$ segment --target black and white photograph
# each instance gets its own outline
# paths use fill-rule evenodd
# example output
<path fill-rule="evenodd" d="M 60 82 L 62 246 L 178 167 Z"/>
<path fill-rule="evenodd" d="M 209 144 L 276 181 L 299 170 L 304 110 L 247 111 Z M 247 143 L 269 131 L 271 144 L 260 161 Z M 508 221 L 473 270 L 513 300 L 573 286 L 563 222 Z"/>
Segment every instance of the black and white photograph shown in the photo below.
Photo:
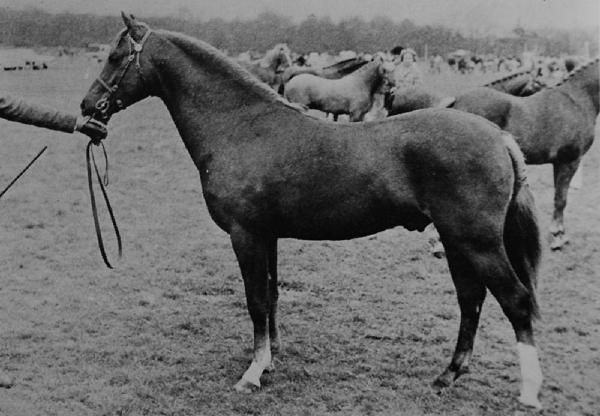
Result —
<path fill-rule="evenodd" d="M 599 112 L 600 2 L 589 0 L 0 0 L 0 238 L 0 416 L 534 416 L 598 416 L 600 412 L 600 146 Z"/>

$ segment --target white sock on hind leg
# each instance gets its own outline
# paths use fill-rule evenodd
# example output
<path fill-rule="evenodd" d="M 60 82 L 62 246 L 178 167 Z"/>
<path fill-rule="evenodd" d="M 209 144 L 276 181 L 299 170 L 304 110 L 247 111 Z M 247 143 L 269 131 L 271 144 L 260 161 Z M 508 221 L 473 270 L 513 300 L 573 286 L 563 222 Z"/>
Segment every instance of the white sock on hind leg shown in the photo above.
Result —
<path fill-rule="evenodd" d="M 521 342 L 517 343 L 522 380 L 521 394 L 519 400 L 526 405 L 541 409 L 541 404 L 538 399 L 538 395 L 542 382 L 542 374 L 537 352 L 535 346 L 525 344 Z"/>

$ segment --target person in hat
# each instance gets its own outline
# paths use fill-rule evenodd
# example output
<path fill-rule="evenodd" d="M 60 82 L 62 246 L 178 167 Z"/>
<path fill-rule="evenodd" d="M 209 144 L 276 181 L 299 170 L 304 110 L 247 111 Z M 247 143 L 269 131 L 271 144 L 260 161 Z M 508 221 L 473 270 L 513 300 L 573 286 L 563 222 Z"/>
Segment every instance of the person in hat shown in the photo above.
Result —
<path fill-rule="evenodd" d="M 97 144 L 106 137 L 107 133 L 106 125 L 90 117 L 78 116 L 56 110 L 56 109 L 42 105 L 29 102 L 13 96 L 0 94 L 0 118 L 44 128 L 68 133 L 72 133 L 76 131 L 80 132 L 88 136 Z"/>
<path fill-rule="evenodd" d="M 404 48 L 400 54 L 396 63 L 396 67 L 393 74 L 395 83 L 395 89 L 399 90 L 407 87 L 411 87 L 422 83 L 422 75 L 416 63 L 417 56 L 416 52 L 411 48 Z"/>

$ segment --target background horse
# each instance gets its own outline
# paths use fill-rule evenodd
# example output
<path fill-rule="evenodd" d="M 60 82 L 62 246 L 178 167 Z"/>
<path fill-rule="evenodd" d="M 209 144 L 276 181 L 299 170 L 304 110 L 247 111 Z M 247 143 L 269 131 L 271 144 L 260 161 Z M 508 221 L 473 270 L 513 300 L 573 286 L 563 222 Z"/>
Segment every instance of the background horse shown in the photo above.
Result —
<path fill-rule="evenodd" d="M 400 91 L 393 89 L 385 95 L 384 104 L 389 116 L 397 115 L 406 113 L 421 109 L 432 108 L 443 108 L 448 107 L 454 103 L 456 98 L 434 92 L 421 86 L 412 86 L 404 88 Z"/>
<path fill-rule="evenodd" d="M 525 155 L 527 164 L 552 164 L 554 171 L 554 185 L 555 189 L 553 218 L 550 230 L 552 237 L 550 247 L 555 250 L 562 248 L 568 239 L 565 233 L 564 216 L 569 185 L 584 155 L 592 145 L 594 138 L 594 128 L 598 110 L 599 81 L 598 58 L 573 71 L 567 78 L 557 85 L 542 90 L 533 95 L 525 97 L 517 97 L 489 88 L 481 87 L 466 92 L 444 102 L 444 97 L 423 89 L 418 89 L 401 94 L 391 95 L 386 101 L 386 107 L 390 116 L 431 106 L 445 106 L 483 116 L 514 135 Z"/>
<path fill-rule="evenodd" d="M 522 97 L 529 96 L 539 91 L 547 86 L 545 82 L 537 75 L 537 71 L 531 71 L 527 70 L 511 74 L 483 85 L 483 87 L 487 87 L 512 95 Z"/>
<path fill-rule="evenodd" d="M 398 226 L 421 231 L 430 221 L 437 225 L 446 248 L 451 274 L 457 290 L 461 313 L 460 331 L 452 361 L 435 383 L 446 387 L 467 370 L 486 288 L 497 298 L 515 331 L 523 380 L 520 399 L 524 404 L 539 407 L 538 394 L 542 377 L 533 338 L 532 319 L 536 313 L 535 284 L 540 248 L 534 202 L 524 179 L 525 164 L 515 141 L 491 123 L 473 115 L 449 110 L 427 110 L 377 122 L 356 124 L 332 123 L 302 113 L 209 44 L 169 31 L 155 31 L 123 14 L 126 30 L 121 32 L 100 75 L 81 103 L 82 113 L 108 122 L 112 114 L 153 94 L 163 100 L 199 172 L 207 208 L 216 224 L 229 235 L 242 273 L 250 316 L 254 327 L 254 358 L 235 388 L 246 393 L 260 386 L 262 371 L 273 368 L 271 353 L 281 348 L 277 319 L 277 242 L 281 237 L 314 240 L 342 240 L 365 236 Z"/>
<path fill-rule="evenodd" d="M 285 69 L 281 75 L 282 82 L 279 90 L 277 91 L 282 95 L 284 95 L 285 85 L 294 77 L 301 74 L 310 74 L 328 79 L 339 79 L 357 70 L 369 62 L 369 61 L 358 55 L 357 57 L 346 59 L 327 66 L 322 68 L 300 65 L 294 65 Z"/>
<path fill-rule="evenodd" d="M 276 44 L 271 50 L 267 51 L 263 57 L 254 61 L 239 60 L 238 62 L 259 79 L 267 84 L 277 91 L 283 83 L 281 75 L 284 70 L 291 66 L 290 49 L 286 44 Z"/>
<path fill-rule="evenodd" d="M 457 99 L 454 97 L 441 94 L 420 86 L 406 87 L 399 91 L 395 89 L 386 94 L 384 104 L 389 116 L 395 115 L 426 108 L 442 108 L 451 107 Z M 539 76 L 533 74 L 529 71 L 522 71 L 506 76 L 483 85 L 485 87 L 493 89 L 512 95 L 522 97 L 531 95 L 539 91 L 547 86 Z"/>
<path fill-rule="evenodd" d="M 594 128 L 599 109 L 599 77 L 598 58 L 575 70 L 562 82 L 528 97 L 517 97 L 486 88 L 479 88 L 457 96 L 453 108 L 483 116 L 514 135 L 529 164 L 552 164 L 554 171 L 554 185 L 555 189 L 553 218 L 550 230 L 552 236 L 551 249 L 560 249 L 568 240 L 565 234 L 564 219 L 564 212 L 567 202 L 567 195 L 571 179 L 577 170 L 583 156 L 591 146 L 594 140 Z"/>
<path fill-rule="evenodd" d="M 371 109 L 375 93 L 385 91 L 391 83 L 392 68 L 387 65 L 381 58 L 377 58 L 352 73 L 339 79 L 328 79 L 310 74 L 300 74 L 291 79 L 285 86 L 284 95 L 289 101 L 300 104 L 308 108 L 320 110 L 334 115 L 334 121 L 341 114 L 348 114 L 351 121 L 361 121 L 366 113 Z"/>

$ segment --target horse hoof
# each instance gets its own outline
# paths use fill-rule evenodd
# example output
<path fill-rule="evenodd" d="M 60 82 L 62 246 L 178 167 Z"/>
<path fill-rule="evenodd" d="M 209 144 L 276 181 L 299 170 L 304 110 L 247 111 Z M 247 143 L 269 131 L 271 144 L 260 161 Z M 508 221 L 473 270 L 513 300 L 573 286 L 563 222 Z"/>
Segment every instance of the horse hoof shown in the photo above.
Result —
<path fill-rule="evenodd" d="M 238 381 L 234 387 L 235 391 L 239 393 L 249 394 L 258 391 L 260 388 L 260 383 L 259 385 L 255 385 L 255 384 L 243 378 Z"/>
<path fill-rule="evenodd" d="M 269 373 L 273 372 L 275 371 L 275 367 L 272 361 L 264 370 L 264 372 Z"/>
<path fill-rule="evenodd" d="M 538 410 L 542 410 L 542 406 L 539 400 L 535 397 L 524 397 L 522 394 L 519 398 L 519 402 L 523 405 L 529 408 L 532 408 Z"/>
<path fill-rule="evenodd" d="M 452 372 L 446 370 L 446 371 L 439 376 L 434 380 L 432 384 L 435 389 L 439 390 L 450 387 L 452 384 L 455 378 Z"/>
<path fill-rule="evenodd" d="M 564 247 L 563 246 L 569 243 L 569 239 L 564 234 L 560 234 L 554 236 L 550 245 L 551 250 L 555 251 L 560 250 Z"/>
<path fill-rule="evenodd" d="M 0 373 L 0 388 L 6 388 L 8 389 L 14 386 L 14 379 L 8 375 L 6 374 Z"/>
<path fill-rule="evenodd" d="M 271 352 L 273 355 L 281 353 L 282 350 L 281 343 L 280 341 L 272 341 L 270 345 L 271 351 Z"/>
<path fill-rule="evenodd" d="M 437 242 L 432 248 L 431 251 L 431 253 L 434 257 L 442 259 L 445 255 L 445 251 L 443 246 L 441 242 Z"/>

